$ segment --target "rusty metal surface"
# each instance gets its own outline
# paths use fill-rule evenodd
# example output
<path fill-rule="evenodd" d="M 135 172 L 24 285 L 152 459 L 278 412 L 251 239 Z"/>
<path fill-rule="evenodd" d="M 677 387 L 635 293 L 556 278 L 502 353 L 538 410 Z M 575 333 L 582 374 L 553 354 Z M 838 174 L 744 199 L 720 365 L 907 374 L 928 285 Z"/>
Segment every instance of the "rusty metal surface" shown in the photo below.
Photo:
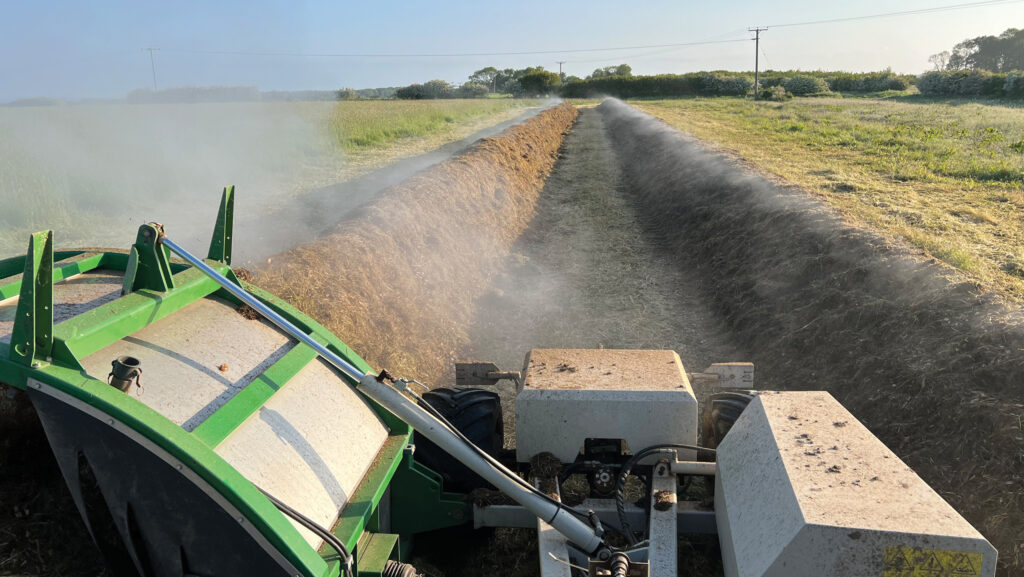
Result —
<path fill-rule="evenodd" d="M 62 322 L 117 299 L 120 295 L 124 271 L 105 269 L 97 269 L 59 281 L 54 286 L 54 325 Z M 0 302 L 0 342 L 9 344 L 18 301 L 18 296 Z"/>

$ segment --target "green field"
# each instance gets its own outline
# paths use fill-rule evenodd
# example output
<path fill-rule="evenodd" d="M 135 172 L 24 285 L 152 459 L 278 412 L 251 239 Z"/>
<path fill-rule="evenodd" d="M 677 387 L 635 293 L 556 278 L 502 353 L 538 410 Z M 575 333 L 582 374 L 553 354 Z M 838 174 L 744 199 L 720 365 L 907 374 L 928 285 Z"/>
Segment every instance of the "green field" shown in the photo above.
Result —
<path fill-rule="evenodd" d="M 705 141 L 737 155 L 758 169 L 801 187 L 831 204 L 847 219 L 856 224 L 866 224 L 887 237 L 941 261 L 980 284 L 1024 300 L 1024 107 L 992 102 L 865 99 L 808 98 L 782 102 L 760 102 L 739 98 L 694 99 L 633 102 L 635 106 Z"/>
<path fill-rule="evenodd" d="M 236 184 L 240 196 L 238 211 L 269 210 L 308 191 L 338 183 L 409 156 L 418 155 L 513 117 L 538 101 L 505 99 L 436 101 L 349 101 L 341 102 L 115 105 L 0 108 L 0 258 L 22 252 L 30 231 L 54 228 L 58 246 L 122 246 L 141 221 L 157 220 L 187 234 L 206 235 L 222 185 Z"/>

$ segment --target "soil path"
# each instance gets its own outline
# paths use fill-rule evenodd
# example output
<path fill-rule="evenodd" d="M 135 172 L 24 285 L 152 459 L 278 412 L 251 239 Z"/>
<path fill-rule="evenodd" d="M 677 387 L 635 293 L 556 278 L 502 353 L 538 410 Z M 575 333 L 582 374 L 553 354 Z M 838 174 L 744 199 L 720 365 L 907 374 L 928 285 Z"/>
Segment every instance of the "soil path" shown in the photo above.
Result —
<path fill-rule="evenodd" d="M 470 330 L 471 357 L 492 361 L 509 370 L 521 369 L 525 354 L 532 348 L 567 348 L 670 349 L 677 351 L 688 371 L 700 371 L 713 362 L 747 360 L 744 354 L 730 344 L 713 312 L 699 293 L 698 279 L 672 263 L 665 262 L 664 248 L 651 243 L 651 236 L 643 234 L 642 217 L 626 197 L 616 157 L 597 109 L 583 109 L 573 130 L 566 136 L 560 158 L 541 195 L 537 215 L 517 243 L 505 274 L 498 277 L 478 308 L 481 313 Z M 506 422 L 506 444 L 510 444 L 514 422 Z M 511 387 L 502 387 L 503 397 L 511 397 Z"/>
<path fill-rule="evenodd" d="M 532 348 L 648 348 L 676 350 L 688 371 L 700 371 L 712 362 L 748 359 L 730 340 L 700 292 L 699 278 L 665 259 L 666 250 L 643 231 L 643 217 L 629 200 L 600 111 L 583 109 L 572 131 L 566 137 L 558 161 L 541 194 L 534 219 L 514 247 L 504 274 L 497 277 L 490 291 L 478 303 L 478 317 L 468 333 L 473 347 L 462 356 L 488 360 L 510 370 L 521 369 L 525 354 Z M 482 543 L 477 539 L 470 554 L 413 560 L 445 576 L 498 574 L 520 577 L 538 575 L 535 534 L 532 530 L 500 529 Z M 718 554 L 714 543 L 680 543 L 693 554 L 688 569 L 709 575 L 718 574 L 713 563 L 710 572 L 703 559 Z M 514 443 L 514 387 L 504 383 L 499 386 L 505 411 L 506 447 Z M 433 542 L 420 537 L 420 551 L 431 549 Z"/>

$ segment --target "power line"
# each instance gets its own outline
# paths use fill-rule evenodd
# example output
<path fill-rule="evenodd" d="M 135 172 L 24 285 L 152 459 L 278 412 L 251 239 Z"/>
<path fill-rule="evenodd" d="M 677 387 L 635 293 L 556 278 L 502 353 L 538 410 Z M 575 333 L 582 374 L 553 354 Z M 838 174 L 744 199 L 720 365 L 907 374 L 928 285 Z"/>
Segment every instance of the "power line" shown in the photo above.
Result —
<path fill-rule="evenodd" d="M 660 48 L 678 48 L 682 47 L 742 42 L 746 39 L 730 39 L 724 40 L 698 41 L 666 44 L 619 47 L 569 49 L 561 50 L 524 51 L 464 53 L 310 53 L 288 52 L 223 51 L 203 50 L 173 49 L 162 49 L 167 53 L 209 55 L 271 56 L 306 57 L 346 58 L 437 58 L 460 57 L 536 55 L 582 53 L 629 50 Z"/>
<path fill-rule="evenodd" d="M 879 18 L 933 13 L 954 10 L 1018 3 L 1024 0 L 985 0 L 978 2 L 957 4 L 942 6 L 868 15 L 845 17 L 811 21 L 770 25 L 769 28 L 794 27 L 864 20 Z"/>
<path fill-rule="evenodd" d="M 743 42 L 747 39 L 735 39 L 709 40 L 647 45 L 551 50 L 532 50 L 493 52 L 427 53 L 318 53 L 263 51 L 201 50 L 189 49 L 162 49 L 164 53 L 186 54 L 273 57 L 336 58 L 364 58 L 368 59 L 389 58 L 448 58 L 570 54 L 653 49 L 667 49 Z M 763 28 L 778 28 L 816 25 L 873 19 L 878 18 L 927 14 L 953 10 L 966 9 L 1020 3 L 1024 0 L 983 0 L 983 1 L 876 14 L 770 25 Z"/>

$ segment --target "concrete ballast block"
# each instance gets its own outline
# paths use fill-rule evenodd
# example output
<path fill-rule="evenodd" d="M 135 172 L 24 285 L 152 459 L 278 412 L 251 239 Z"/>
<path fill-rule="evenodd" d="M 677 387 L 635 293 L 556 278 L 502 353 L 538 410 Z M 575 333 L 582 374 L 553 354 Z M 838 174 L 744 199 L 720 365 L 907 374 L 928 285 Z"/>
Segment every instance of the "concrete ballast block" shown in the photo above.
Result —
<path fill-rule="evenodd" d="M 984 537 L 830 395 L 824 392 L 761 393 L 744 411 L 718 449 L 715 506 L 726 577 L 852 577 L 856 576 L 907 577 L 925 575 L 940 577 L 991 577 L 995 572 L 997 553 Z"/>

